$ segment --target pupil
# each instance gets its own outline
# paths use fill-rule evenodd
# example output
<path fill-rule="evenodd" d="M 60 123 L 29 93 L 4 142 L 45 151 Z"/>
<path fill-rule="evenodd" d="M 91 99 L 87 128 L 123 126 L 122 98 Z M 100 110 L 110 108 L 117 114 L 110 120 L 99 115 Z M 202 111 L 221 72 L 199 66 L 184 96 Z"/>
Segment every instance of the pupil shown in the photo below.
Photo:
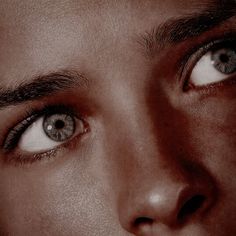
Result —
<path fill-rule="evenodd" d="M 56 124 L 54 125 L 56 129 L 61 129 L 65 127 L 65 125 L 64 121 L 60 120 L 58 120 L 54 123 Z"/>
<path fill-rule="evenodd" d="M 221 54 L 220 57 L 220 61 L 224 63 L 228 63 L 229 61 L 229 56 L 225 54 Z"/>

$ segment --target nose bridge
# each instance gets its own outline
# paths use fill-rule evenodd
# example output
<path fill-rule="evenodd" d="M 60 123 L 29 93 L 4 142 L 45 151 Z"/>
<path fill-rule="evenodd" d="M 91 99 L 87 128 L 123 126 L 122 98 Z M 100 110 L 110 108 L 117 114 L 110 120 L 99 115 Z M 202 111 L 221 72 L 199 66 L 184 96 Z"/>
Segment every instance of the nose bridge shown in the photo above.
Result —
<path fill-rule="evenodd" d="M 187 154 L 181 155 L 181 153 L 166 150 L 168 146 L 171 150 L 171 143 L 177 140 L 169 140 L 169 145 L 166 145 L 158 134 L 158 130 L 153 131 L 150 119 L 147 115 L 141 115 L 136 121 L 135 127 L 130 125 L 130 131 L 126 135 L 127 147 L 123 153 L 122 161 L 123 167 L 119 170 L 125 170 L 122 174 L 122 182 L 119 197 L 119 215 L 122 226 L 130 232 L 140 235 L 154 235 L 150 233 L 151 232 L 157 232 L 152 228 L 157 225 L 163 224 L 171 227 L 179 223 L 190 215 L 197 213 L 199 215 L 212 204 L 214 196 L 214 184 L 208 172 L 202 168 L 200 164 L 196 162 Z M 166 136 L 170 137 L 169 131 L 168 127 Z M 166 134 L 163 129 L 161 135 Z M 149 233 L 140 234 L 140 232 L 150 232 Z"/>
<path fill-rule="evenodd" d="M 155 152 L 148 152 L 145 156 L 144 148 L 137 159 L 134 162 L 129 164 L 119 197 L 119 214 L 121 225 L 128 231 L 137 235 L 154 235 L 150 232 L 157 232 L 164 225 L 169 229 L 179 227 L 190 218 L 192 218 L 196 215 L 199 216 L 212 205 L 214 198 L 214 183 L 208 174 L 197 165 L 189 168 L 185 163 L 178 159 L 167 157 L 158 152 L 158 148 Z M 142 162 L 140 159 L 143 154 L 143 159 L 149 159 Z"/>
<path fill-rule="evenodd" d="M 112 161 L 115 165 L 116 172 L 111 174 L 114 178 L 114 186 L 118 201 L 118 212 L 121 225 L 129 232 L 139 235 L 153 235 L 153 232 L 158 232 L 153 229 L 161 223 L 169 227 L 176 224 L 197 212 L 198 215 L 212 203 L 213 189 L 213 185 L 211 177 L 190 155 L 188 151 L 183 152 L 184 148 L 187 144 L 183 140 L 183 136 L 180 131 L 182 119 L 174 122 L 175 118 L 170 116 L 170 110 L 172 116 L 177 114 L 171 107 L 160 109 L 162 111 L 155 115 L 155 119 L 148 109 L 144 97 L 140 96 L 137 90 L 127 91 L 128 86 L 126 87 L 117 87 L 116 95 L 123 99 L 117 99 L 113 97 L 114 101 L 112 104 L 116 108 L 112 115 L 113 119 L 109 119 L 112 123 L 107 124 L 107 129 L 109 133 L 105 136 L 110 137 L 109 143 L 113 142 L 111 146 L 116 148 L 108 149 L 110 154 L 113 156 Z M 166 117 L 170 117 L 169 122 L 165 122 Z M 114 135 L 114 127 L 116 127 L 116 135 Z M 158 104 L 164 101 L 161 99 Z M 179 148 L 182 143 L 183 147 Z"/>
<path fill-rule="evenodd" d="M 129 110 L 124 112 L 122 118 L 118 137 L 122 136 L 121 142 L 118 142 L 122 147 L 122 152 L 118 152 L 119 158 L 117 159 L 121 159 L 123 164 L 125 164 L 129 171 L 126 172 L 129 181 L 138 180 L 148 181 L 163 179 L 164 175 L 167 182 L 184 182 L 188 174 L 185 170 L 186 160 L 178 153 L 176 142 L 180 142 L 179 138 L 175 134 L 175 125 L 172 130 L 169 126 L 160 125 L 165 117 L 160 114 L 156 121 L 157 125 L 153 124 L 153 119 L 147 110 L 146 105 L 141 101 L 138 102 L 129 106 Z M 174 150 L 175 148 L 176 150 L 175 156 L 173 156 Z M 125 184 L 129 184 L 128 180 Z"/>
<path fill-rule="evenodd" d="M 129 156 L 125 162 L 126 168 L 124 180 L 122 187 L 127 192 L 123 196 L 126 200 L 122 199 L 123 204 L 128 201 L 133 206 L 137 203 L 137 212 L 141 212 L 144 207 L 147 203 L 151 206 L 160 205 L 159 212 L 164 207 L 165 212 L 173 210 L 173 204 L 177 203 L 180 197 L 181 193 L 192 186 L 197 186 L 196 177 L 202 173 L 195 170 L 195 176 L 193 176 L 190 170 L 187 166 L 185 160 L 182 160 L 181 157 L 175 156 L 167 156 L 166 153 L 162 152 L 158 142 L 153 139 L 149 138 L 150 139 L 141 145 L 137 142 L 134 146 L 130 146 L 129 152 Z"/>
<path fill-rule="evenodd" d="M 185 182 L 189 178 L 188 174 L 184 169 L 185 161 L 180 158 L 177 153 L 173 157 L 173 149 L 177 148 L 176 141 L 179 142 L 176 138 L 174 129 L 173 131 L 169 126 L 161 125 L 166 117 L 160 113 L 156 120 L 157 125 L 153 123 L 153 118 L 148 110 L 144 99 L 129 94 L 128 98 L 124 100 L 126 105 L 119 104 L 123 110 L 119 110 L 119 114 L 122 114 L 118 129 L 118 134 L 115 140 L 119 147 L 120 148 L 115 155 L 118 155 L 118 160 L 121 160 L 124 171 L 126 188 L 129 188 L 129 185 L 133 185 L 135 181 L 142 183 L 143 187 L 152 186 L 149 184 L 145 184 L 145 182 L 150 183 L 155 181 L 155 185 L 160 184 L 161 186 L 164 180 L 169 186 L 174 182 L 176 183 L 175 192 L 179 188 L 177 183 Z M 168 143 L 164 142 L 168 139 Z"/>

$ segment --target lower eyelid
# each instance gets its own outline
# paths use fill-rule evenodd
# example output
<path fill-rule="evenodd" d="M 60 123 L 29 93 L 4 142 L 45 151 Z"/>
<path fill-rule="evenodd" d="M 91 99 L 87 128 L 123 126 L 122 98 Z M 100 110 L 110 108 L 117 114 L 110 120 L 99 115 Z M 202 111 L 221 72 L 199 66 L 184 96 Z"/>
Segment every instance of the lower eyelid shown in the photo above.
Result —
<path fill-rule="evenodd" d="M 209 85 L 197 86 L 198 87 L 193 86 L 193 90 L 200 93 L 201 95 L 205 95 L 216 94 L 219 92 L 225 91 L 222 89 L 225 88 L 231 88 L 236 85 L 236 76 L 233 76 L 231 77 L 219 82 L 208 84 Z M 231 94 L 230 92 L 229 94 Z M 234 93 L 235 95 L 235 92 Z"/>
<path fill-rule="evenodd" d="M 41 108 L 32 108 L 32 106 L 29 107 L 24 109 L 26 110 L 23 115 L 21 115 L 22 119 L 18 121 L 15 125 L 15 126 L 9 128 L 5 135 L 6 137 L 3 141 L 2 147 L 4 151 L 9 151 L 15 148 L 19 139 L 19 138 L 24 131 L 35 121 L 41 117 L 53 112 L 58 112 L 58 113 L 62 112 L 64 113 L 65 112 L 72 115 L 76 118 L 78 118 L 75 111 L 71 107 L 70 105 L 59 104 L 51 105 L 44 104 L 40 104 Z M 15 114 L 16 117 L 19 117 L 19 114 Z"/>
<path fill-rule="evenodd" d="M 75 127 L 75 129 L 72 136 L 67 138 L 63 141 L 55 141 L 53 140 L 48 136 L 47 135 L 43 129 L 43 125 L 44 119 L 43 117 L 37 120 L 33 125 L 35 126 L 31 128 L 31 129 L 35 129 L 37 131 L 33 132 L 30 130 L 30 127 L 28 128 L 29 130 L 24 133 L 21 137 L 21 139 L 18 145 L 18 149 L 31 153 L 42 153 L 46 152 L 51 149 L 57 148 L 59 146 L 63 145 L 63 143 L 66 143 L 73 139 L 75 136 L 80 135 L 80 136 L 86 132 L 85 121 L 75 118 L 73 119 Z M 38 134 L 36 139 L 35 136 L 35 132 Z M 41 145 L 41 151 L 40 149 L 39 145 L 40 147 Z"/>
<path fill-rule="evenodd" d="M 38 154 L 31 154 L 31 155 L 27 153 L 27 154 L 19 152 L 16 150 L 15 152 L 9 153 L 6 154 L 3 159 L 4 163 L 14 165 L 16 166 L 21 165 L 32 164 L 45 158 L 45 161 L 47 161 L 51 158 L 56 157 L 57 153 L 57 150 L 51 150 L 47 152 Z"/>
<path fill-rule="evenodd" d="M 227 75 L 222 73 L 218 71 L 217 70 L 212 63 L 211 58 L 211 52 L 209 52 L 201 58 L 197 63 L 193 69 L 190 76 L 189 81 L 190 85 L 194 86 L 195 87 L 200 87 L 205 86 L 209 84 L 212 84 L 217 83 L 226 79 L 230 77 L 230 75 Z"/>
<path fill-rule="evenodd" d="M 32 164 L 36 162 L 44 160 L 43 163 L 48 163 L 46 162 L 52 161 L 56 158 L 66 157 L 68 156 L 68 152 L 75 149 L 78 145 L 79 139 L 78 137 L 74 137 L 66 143 L 64 143 L 58 146 L 53 149 L 45 151 L 46 152 L 36 153 L 32 153 L 22 152 L 21 150 L 17 149 L 12 152 L 8 153 L 5 154 L 3 159 L 4 163 L 8 164 L 12 164 L 17 166 L 20 165 Z"/>
<path fill-rule="evenodd" d="M 45 159 L 45 162 L 51 161 L 55 158 L 62 157 L 62 158 L 68 156 L 68 152 L 78 149 L 80 145 L 82 136 L 87 133 L 91 131 L 90 130 L 88 123 L 84 121 L 84 132 L 80 134 L 76 134 L 73 136 L 67 141 L 61 144 L 50 150 L 45 151 L 40 153 L 30 153 L 22 151 L 18 149 L 15 150 L 6 154 L 4 160 L 4 162 L 13 164 L 15 165 L 19 165 L 32 164 L 35 162 L 40 161 L 40 162 Z"/>
<path fill-rule="evenodd" d="M 192 86 L 189 83 L 189 79 L 192 72 L 194 68 L 199 61 L 206 53 L 212 51 L 217 49 L 215 48 L 227 47 L 227 44 L 234 45 L 232 44 L 236 43 L 235 37 L 231 38 L 223 39 L 221 39 L 213 41 L 195 50 L 195 52 L 188 53 L 183 60 L 182 67 L 181 78 L 183 78 L 183 91 L 186 92 L 190 90 L 191 90 Z"/>
<path fill-rule="evenodd" d="M 49 112 L 50 113 L 54 112 L 56 113 L 60 112 L 69 114 L 75 117 L 75 119 L 81 119 L 85 125 L 85 129 L 84 133 L 88 132 L 88 123 L 77 114 L 81 114 L 78 111 L 79 108 L 74 105 L 68 104 L 64 105 L 64 104 L 60 102 L 55 104 L 55 99 L 52 105 L 46 105 L 46 101 L 39 104 L 35 102 L 34 107 L 39 107 L 34 109 L 32 103 L 27 109 L 25 108 L 24 114 L 20 116 L 23 117 L 13 128 L 9 127 L 8 130 L 4 131 L 5 135 L 5 140 L 4 138 L 4 133 L 2 137 L 3 137 L 1 146 L 2 156 L 7 160 L 12 160 L 14 159 L 16 163 L 18 157 L 25 160 L 27 159 L 32 160 L 32 158 L 40 159 L 41 156 L 50 156 L 52 151 L 55 153 L 56 150 L 63 150 L 63 147 L 70 147 L 74 140 L 79 140 L 74 136 L 78 134 L 77 133 L 68 141 L 68 145 L 66 144 L 59 144 L 59 147 L 55 147 L 51 150 L 45 151 L 41 153 L 33 154 L 28 153 L 20 151 L 18 147 L 17 147 L 21 134 L 30 124 L 41 116 L 42 116 Z M 17 117 L 21 111 L 19 108 L 17 116 L 15 115 L 13 116 Z M 27 122 L 23 125 L 24 120 Z M 28 121 L 29 125 L 27 124 Z"/>

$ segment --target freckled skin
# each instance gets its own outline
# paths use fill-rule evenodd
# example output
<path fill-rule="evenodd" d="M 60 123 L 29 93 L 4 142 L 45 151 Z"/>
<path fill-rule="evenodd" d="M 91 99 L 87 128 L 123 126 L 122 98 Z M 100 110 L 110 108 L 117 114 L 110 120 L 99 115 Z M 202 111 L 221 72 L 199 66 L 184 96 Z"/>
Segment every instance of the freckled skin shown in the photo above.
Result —
<path fill-rule="evenodd" d="M 184 54 L 190 43 L 186 41 L 185 45 L 167 46 L 157 58 L 149 59 L 143 54 L 135 37 L 170 18 L 179 17 L 191 12 L 204 10 L 211 1 L 182 0 L 154 1 L 83 1 L 29 1 L 2 0 L 0 4 L 0 61 L 1 87 L 17 84 L 30 79 L 34 74 L 73 69 L 85 75 L 89 81 L 89 88 L 74 88 L 68 93 L 64 92 L 50 99 L 75 105 L 78 109 L 86 107 L 83 112 L 89 125 L 89 132 L 51 159 L 24 165 L 7 164 L 0 160 L 0 235 L 23 236 L 27 235 L 84 236 L 126 236 L 130 235 L 157 236 L 173 235 L 178 236 L 223 236 L 236 235 L 236 118 L 236 89 L 235 84 L 225 86 L 207 95 L 203 95 L 199 92 L 184 93 L 180 80 L 176 79 L 179 54 Z M 13 108 L 0 110 L 0 141 L 7 128 L 14 124 L 19 113 L 26 108 L 26 103 Z M 200 200 L 199 207 L 192 213 L 186 214 L 181 211 L 188 201 L 193 209 Z M 6 156 L 0 151 L 1 160 Z"/>

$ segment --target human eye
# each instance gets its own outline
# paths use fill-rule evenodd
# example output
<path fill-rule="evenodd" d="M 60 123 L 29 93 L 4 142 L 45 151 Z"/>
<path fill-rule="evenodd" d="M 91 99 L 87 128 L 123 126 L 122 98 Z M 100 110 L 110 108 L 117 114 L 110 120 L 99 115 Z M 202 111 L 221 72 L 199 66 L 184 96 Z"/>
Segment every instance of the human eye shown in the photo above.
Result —
<path fill-rule="evenodd" d="M 32 162 L 37 158 L 38 159 L 56 149 L 67 143 L 75 137 L 83 135 L 87 131 L 87 127 L 85 121 L 81 118 L 77 116 L 74 112 L 67 107 L 61 106 L 47 107 L 40 111 L 35 111 L 30 115 L 21 121 L 9 131 L 5 140 L 3 147 L 7 152 L 11 152 L 17 149 L 17 157 L 20 161 L 25 160 Z"/>
<path fill-rule="evenodd" d="M 231 40 L 224 40 L 217 42 L 212 43 L 200 49 L 197 53 L 198 54 L 193 67 L 192 68 L 187 84 L 186 89 L 197 88 L 201 88 L 207 86 L 212 86 L 223 83 L 228 80 L 233 79 L 236 75 L 236 40 L 235 39 Z"/>

